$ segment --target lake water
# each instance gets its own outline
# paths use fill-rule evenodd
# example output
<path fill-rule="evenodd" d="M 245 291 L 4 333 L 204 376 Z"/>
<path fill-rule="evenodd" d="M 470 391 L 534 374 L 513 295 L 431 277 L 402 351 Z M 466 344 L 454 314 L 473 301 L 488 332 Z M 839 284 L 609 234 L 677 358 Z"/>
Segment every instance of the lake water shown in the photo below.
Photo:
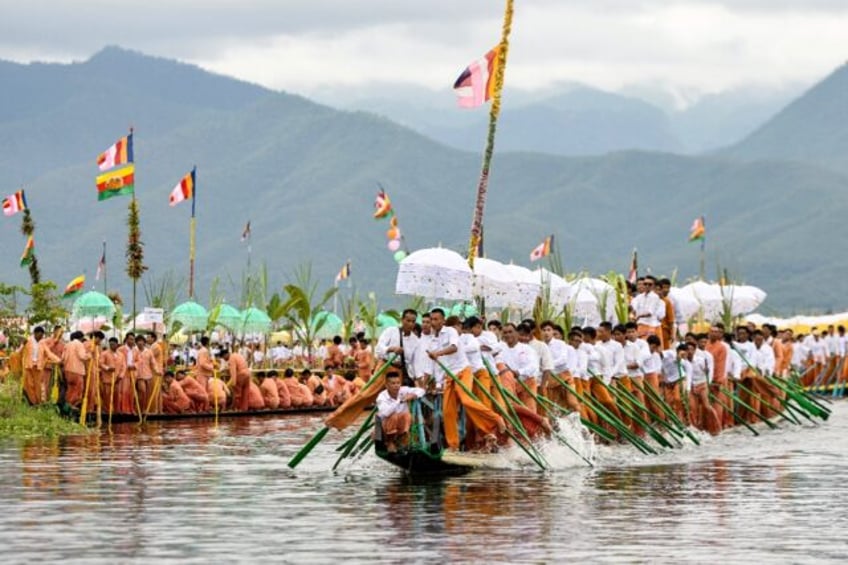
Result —
<path fill-rule="evenodd" d="M 370 454 L 332 474 L 329 470 L 335 460 L 334 447 L 350 434 L 332 433 L 295 472 L 285 463 L 321 425 L 320 416 L 305 416 L 213 422 L 113 426 L 111 435 L 0 445 L 0 562 L 148 563 L 152 559 L 178 563 L 263 562 L 330 563 L 345 559 L 351 562 L 655 562 L 796 563 L 845 562 L 848 558 L 848 458 L 848 402 L 838 402 L 829 421 L 817 427 L 780 424 L 781 430 L 763 430 L 758 438 L 741 428 L 658 456 L 645 456 L 626 446 L 599 448 L 596 468 L 590 468 L 562 447 L 550 445 L 545 450 L 554 470 L 543 474 L 515 458 L 503 468 L 438 480 L 412 481 Z"/>

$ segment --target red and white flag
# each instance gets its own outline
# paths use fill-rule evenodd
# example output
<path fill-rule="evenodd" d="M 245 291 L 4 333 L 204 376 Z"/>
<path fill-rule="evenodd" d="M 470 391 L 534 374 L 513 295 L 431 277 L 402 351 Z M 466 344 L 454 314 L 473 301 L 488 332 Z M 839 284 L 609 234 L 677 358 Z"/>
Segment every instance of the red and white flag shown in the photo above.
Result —
<path fill-rule="evenodd" d="M 174 188 L 170 194 L 169 199 L 169 205 L 172 207 L 183 201 L 193 198 L 195 183 L 195 168 L 190 173 L 186 174 Z"/>
<path fill-rule="evenodd" d="M 541 243 L 531 251 L 530 256 L 530 261 L 534 262 L 547 256 L 551 253 L 553 242 L 554 236 L 550 235 Z"/>
<path fill-rule="evenodd" d="M 455 82 L 453 87 L 458 99 L 458 105 L 463 108 L 474 108 L 482 105 L 493 97 L 496 83 L 495 77 L 499 62 L 499 54 L 500 46 L 496 46 L 481 58 L 471 63 L 460 75 Z"/>

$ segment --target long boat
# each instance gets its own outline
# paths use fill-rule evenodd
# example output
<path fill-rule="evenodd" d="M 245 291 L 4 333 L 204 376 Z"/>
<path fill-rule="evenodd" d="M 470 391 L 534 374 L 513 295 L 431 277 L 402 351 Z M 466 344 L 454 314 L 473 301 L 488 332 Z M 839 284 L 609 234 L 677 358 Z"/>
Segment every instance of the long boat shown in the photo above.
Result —
<path fill-rule="evenodd" d="M 337 407 L 329 406 L 313 406 L 307 407 L 280 409 L 269 409 L 242 411 L 234 411 L 204 412 L 200 413 L 188 412 L 175 414 L 157 413 L 145 415 L 143 419 L 147 421 L 189 421 L 198 420 L 244 418 L 275 417 L 293 415 L 314 414 L 331 412 Z M 113 414 L 111 419 L 112 423 L 136 423 L 140 420 L 138 414 Z M 97 416 L 90 412 L 87 416 L 87 421 L 92 424 Z M 101 414 L 101 419 L 105 421 L 109 418 L 109 414 Z M 71 415 L 75 419 L 79 419 L 79 412 Z"/>

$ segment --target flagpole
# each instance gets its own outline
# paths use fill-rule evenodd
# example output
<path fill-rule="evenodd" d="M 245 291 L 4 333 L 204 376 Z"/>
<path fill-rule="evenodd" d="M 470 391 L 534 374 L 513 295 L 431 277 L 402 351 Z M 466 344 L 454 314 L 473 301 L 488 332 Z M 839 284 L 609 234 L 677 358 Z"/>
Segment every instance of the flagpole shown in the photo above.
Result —
<path fill-rule="evenodd" d="M 104 281 L 103 284 L 104 290 L 104 294 L 107 294 L 107 287 L 108 289 L 107 280 L 107 264 L 105 260 L 106 254 L 106 241 L 104 238 L 102 245 L 103 249 L 102 254 L 103 260 L 104 258 L 103 265 L 103 277 Z"/>
<path fill-rule="evenodd" d="M 701 223 L 704 231 L 704 235 L 701 240 L 700 253 L 700 280 L 703 281 L 705 280 L 705 243 L 706 239 L 705 228 L 705 220 L 704 216 L 701 216 Z"/>
<path fill-rule="evenodd" d="M 189 259 L 190 263 L 189 270 L 189 300 L 193 300 L 194 296 L 195 259 L 195 242 L 196 220 L 195 214 L 196 210 L 196 195 L 197 191 L 196 180 L 196 166 L 194 166 L 191 173 L 192 183 L 192 202 L 190 224 L 190 230 Z"/>
<path fill-rule="evenodd" d="M 497 55 L 499 63 L 496 70 L 494 89 L 490 111 L 487 140 L 478 185 L 474 213 L 472 221 L 468 253 L 468 263 L 472 270 L 477 250 L 477 246 L 481 233 L 490 167 L 493 154 L 496 129 L 501 103 L 501 92 L 503 88 L 508 49 L 508 40 L 512 25 L 513 9 L 514 0 L 506 0 L 506 4 L 502 28 L 502 35 Z"/>

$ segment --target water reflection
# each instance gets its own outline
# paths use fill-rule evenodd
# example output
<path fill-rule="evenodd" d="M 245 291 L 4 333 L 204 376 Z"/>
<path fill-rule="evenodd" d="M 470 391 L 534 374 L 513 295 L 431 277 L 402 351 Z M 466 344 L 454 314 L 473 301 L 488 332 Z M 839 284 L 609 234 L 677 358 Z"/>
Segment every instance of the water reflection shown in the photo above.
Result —
<path fill-rule="evenodd" d="M 295 473 L 284 464 L 321 423 L 312 417 L 229 420 L 216 426 L 209 421 L 117 425 L 103 435 L 32 441 L 0 448 L 0 503 L 7 511 L 0 515 L 0 547 L 17 561 L 65 559 L 215 561 L 233 556 L 237 560 L 268 560 L 271 555 L 295 562 L 332 560 L 341 556 L 352 560 L 425 561 L 637 561 L 722 560 L 797 561 L 836 559 L 848 554 L 843 536 L 848 498 L 843 488 L 848 411 L 840 405 L 831 422 L 819 429 L 789 429 L 772 436 L 772 441 L 745 442 L 741 437 L 722 438 L 701 448 L 646 460 L 617 451 L 598 468 L 572 467 L 545 474 L 525 469 L 483 472 L 443 479 L 411 479 L 370 456 L 338 473 L 329 473 L 341 436 L 333 433 Z M 277 553 L 269 551 L 269 534 Z"/>

